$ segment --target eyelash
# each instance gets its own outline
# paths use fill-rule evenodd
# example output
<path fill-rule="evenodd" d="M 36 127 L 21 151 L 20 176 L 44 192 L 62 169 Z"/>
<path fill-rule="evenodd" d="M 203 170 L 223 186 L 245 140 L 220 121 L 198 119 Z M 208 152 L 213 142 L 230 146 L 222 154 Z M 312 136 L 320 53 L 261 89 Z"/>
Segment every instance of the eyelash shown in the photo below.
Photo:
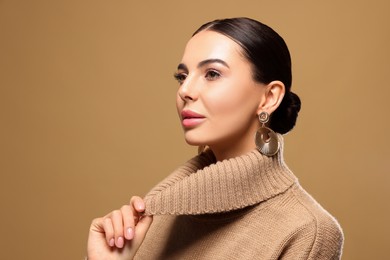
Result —
<path fill-rule="evenodd" d="M 205 77 L 208 80 L 213 81 L 218 79 L 218 77 L 219 79 L 221 75 L 217 70 L 211 69 L 207 71 Z"/>
<path fill-rule="evenodd" d="M 210 81 L 213 81 L 219 79 L 221 75 L 218 71 L 214 69 L 211 69 L 206 71 L 205 78 Z M 174 77 L 176 81 L 178 81 L 180 85 L 183 84 L 183 83 L 187 77 L 187 74 L 185 73 L 174 73 Z"/>
<path fill-rule="evenodd" d="M 174 77 L 176 81 L 179 81 L 177 82 L 181 85 L 183 83 L 187 76 L 185 73 L 174 73 Z"/>

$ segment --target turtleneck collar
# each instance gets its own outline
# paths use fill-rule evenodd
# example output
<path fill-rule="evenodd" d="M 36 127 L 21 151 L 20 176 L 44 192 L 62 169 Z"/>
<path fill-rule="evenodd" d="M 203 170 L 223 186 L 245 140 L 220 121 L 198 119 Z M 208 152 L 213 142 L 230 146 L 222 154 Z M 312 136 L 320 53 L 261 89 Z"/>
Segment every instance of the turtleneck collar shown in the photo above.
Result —
<path fill-rule="evenodd" d="M 285 163 L 283 157 L 283 138 L 279 134 L 279 140 L 281 144 L 280 151 L 275 155 L 271 157 L 264 156 L 255 150 L 241 156 L 218 162 L 216 162 L 214 156 L 210 150 L 204 152 L 188 161 L 150 191 L 145 197 L 146 211 L 146 215 L 196 215 L 210 213 L 217 213 L 230 211 L 254 205 L 273 197 L 287 190 L 296 180 L 296 178 L 289 169 Z"/>

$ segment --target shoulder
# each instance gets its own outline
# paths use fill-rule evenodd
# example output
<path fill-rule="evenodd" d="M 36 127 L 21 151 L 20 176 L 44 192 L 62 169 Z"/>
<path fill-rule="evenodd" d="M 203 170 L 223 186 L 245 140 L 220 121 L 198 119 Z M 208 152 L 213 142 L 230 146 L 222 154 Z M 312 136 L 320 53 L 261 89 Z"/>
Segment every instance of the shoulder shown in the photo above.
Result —
<path fill-rule="evenodd" d="M 260 243 L 267 243 L 273 250 L 273 257 L 280 259 L 339 259 L 341 255 L 344 237 L 342 230 L 337 220 L 304 190 L 297 182 L 285 192 L 259 204 L 245 217 L 246 225 L 250 226 L 252 237 Z M 264 235 L 266 238 L 266 242 L 264 242 Z"/>
<path fill-rule="evenodd" d="M 327 211 L 310 195 L 297 183 L 285 195 L 290 202 L 284 210 L 290 211 L 289 216 L 293 222 L 288 237 L 286 237 L 281 254 L 287 257 L 285 259 L 295 259 L 301 257 L 309 259 L 339 259 L 341 255 L 344 238 L 342 230 L 337 220 Z"/>

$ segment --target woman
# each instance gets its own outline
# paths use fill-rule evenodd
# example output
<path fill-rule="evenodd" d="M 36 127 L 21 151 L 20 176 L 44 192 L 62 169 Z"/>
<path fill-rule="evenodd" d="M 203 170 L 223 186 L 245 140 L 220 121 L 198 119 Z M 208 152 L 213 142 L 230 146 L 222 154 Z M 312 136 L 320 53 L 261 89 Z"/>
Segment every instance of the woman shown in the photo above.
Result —
<path fill-rule="evenodd" d="M 289 51 L 283 39 L 269 27 L 257 21 L 245 17 L 212 21 L 200 27 L 189 41 L 175 75 L 180 85 L 177 94 L 177 107 L 187 143 L 201 147 L 200 154 L 179 168 L 153 189 L 145 198 L 133 197 L 130 203 L 102 218 L 95 219 L 91 226 L 88 244 L 88 259 L 340 259 L 344 235 L 336 220 L 305 192 L 283 160 L 283 136 L 294 127 L 300 107 L 300 100 L 291 90 L 291 63 Z"/>

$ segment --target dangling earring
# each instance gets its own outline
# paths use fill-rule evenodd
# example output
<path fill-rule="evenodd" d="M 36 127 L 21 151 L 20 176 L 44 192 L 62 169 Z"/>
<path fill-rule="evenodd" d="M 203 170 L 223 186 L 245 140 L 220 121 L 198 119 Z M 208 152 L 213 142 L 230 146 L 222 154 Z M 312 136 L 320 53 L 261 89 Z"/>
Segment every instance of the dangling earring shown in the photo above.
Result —
<path fill-rule="evenodd" d="M 274 131 L 264 125 L 269 121 L 269 117 L 270 117 L 268 113 L 263 111 L 258 115 L 259 119 L 259 120 L 262 125 L 257 131 L 255 135 L 255 140 L 256 146 L 260 153 L 267 156 L 272 156 L 276 154 L 279 150 L 280 145 L 279 142 L 277 134 Z"/>

